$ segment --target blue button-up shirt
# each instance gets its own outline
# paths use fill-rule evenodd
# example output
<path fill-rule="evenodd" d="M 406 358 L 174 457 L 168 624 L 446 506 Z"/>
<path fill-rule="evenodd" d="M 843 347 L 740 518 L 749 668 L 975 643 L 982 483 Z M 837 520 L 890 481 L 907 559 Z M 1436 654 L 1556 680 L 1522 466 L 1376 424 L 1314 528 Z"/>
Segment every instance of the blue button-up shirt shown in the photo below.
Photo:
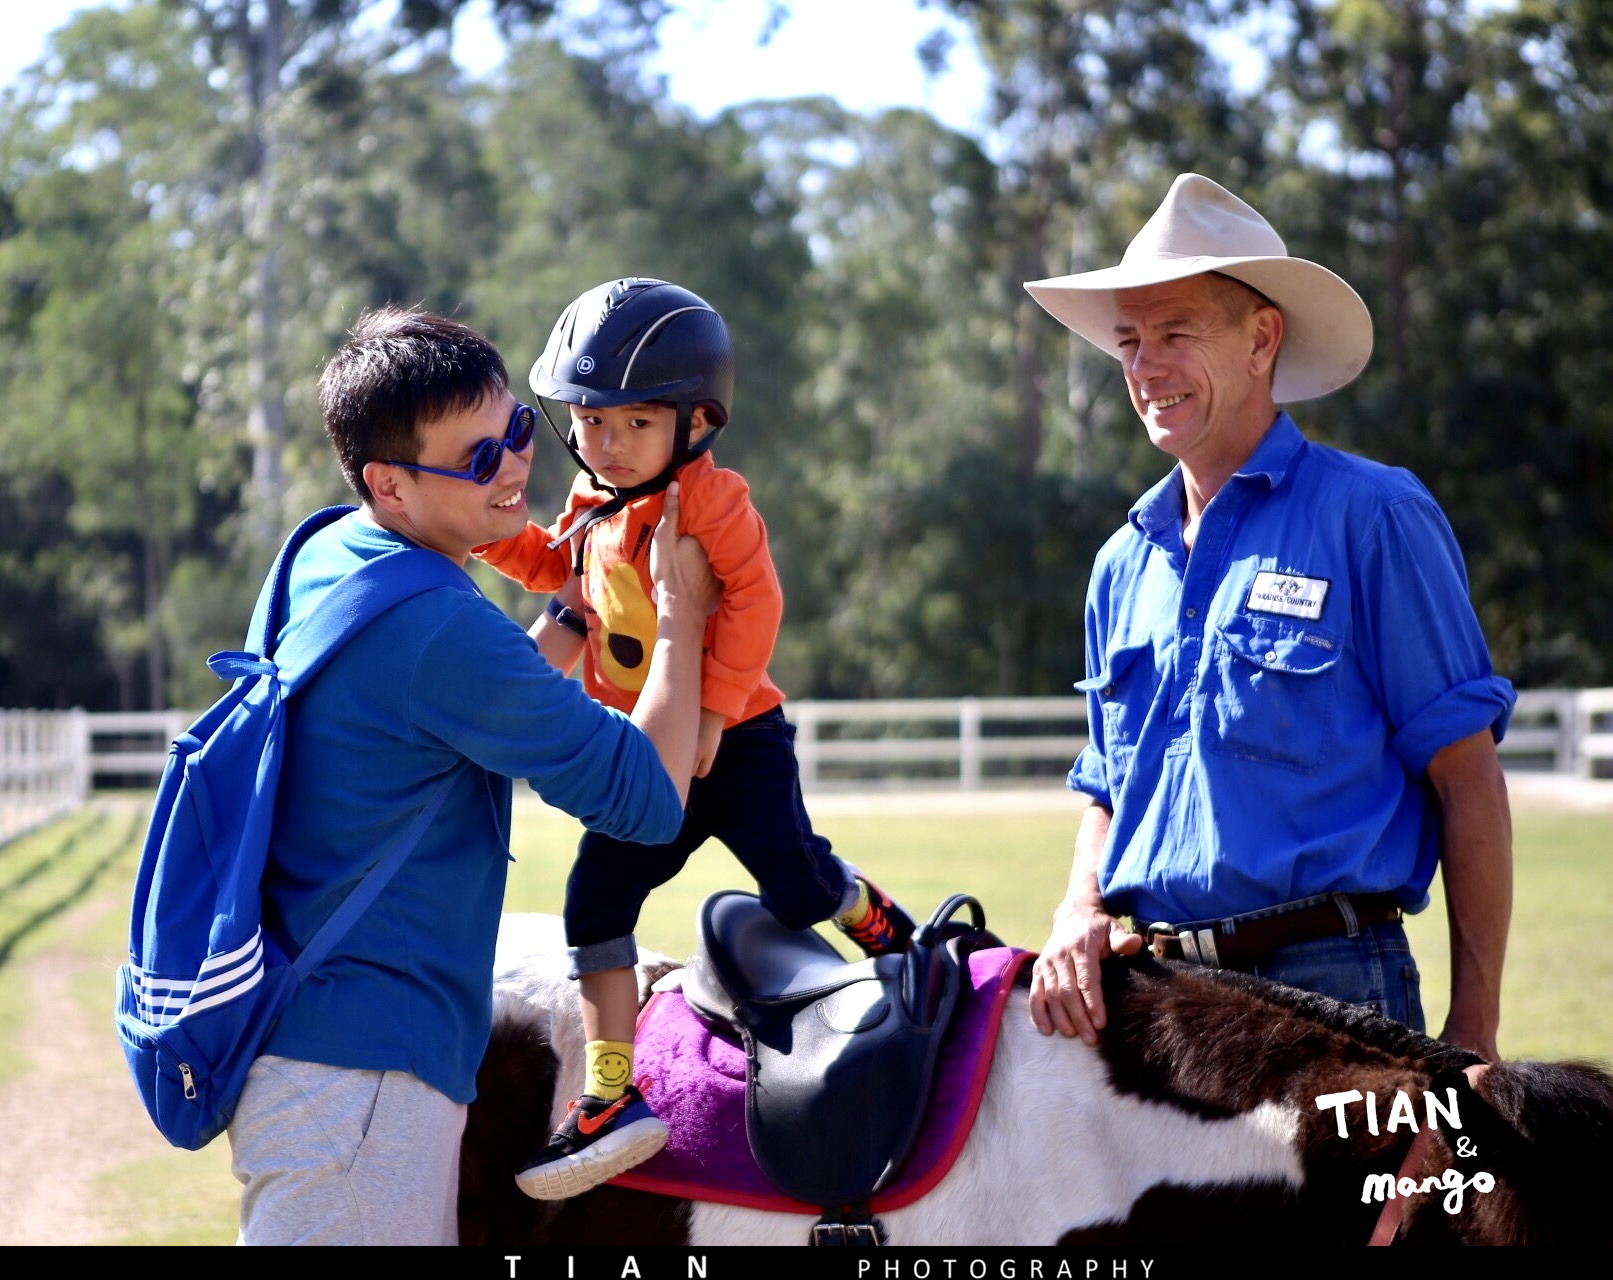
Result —
<path fill-rule="evenodd" d="M 1109 909 L 1149 922 L 1202 920 L 1254 910 L 1319 893 L 1392 891 L 1413 912 L 1425 906 L 1440 847 L 1437 806 L 1423 775 L 1438 750 L 1487 727 L 1500 740 L 1516 698 L 1510 683 L 1494 673 L 1452 531 L 1430 493 L 1410 474 L 1306 441 L 1287 414 L 1280 414 L 1253 454 L 1206 506 L 1189 556 L 1181 538 L 1186 499 L 1179 467 L 1145 495 L 1097 557 L 1086 605 L 1086 629 L 1090 743 L 1075 762 L 1067 783 L 1114 812 L 1098 882 Z"/>

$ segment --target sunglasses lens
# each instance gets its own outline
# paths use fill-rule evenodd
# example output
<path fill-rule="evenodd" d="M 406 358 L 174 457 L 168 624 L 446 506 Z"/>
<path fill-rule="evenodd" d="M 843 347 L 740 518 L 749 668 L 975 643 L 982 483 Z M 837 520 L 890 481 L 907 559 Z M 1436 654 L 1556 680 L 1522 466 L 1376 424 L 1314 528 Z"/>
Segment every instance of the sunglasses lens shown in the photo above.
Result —
<path fill-rule="evenodd" d="M 523 404 L 519 406 L 509 428 L 508 437 L 508 446 L 516 452 L 522 452 L 530 443 L 534 434 L 536 413 L 533 409 Z"/>
<path fill-rule="evenodd" d="M 488 484 L 497 476 L 502 460 L 503 442 L 485 438 L 478 445 L 473 455 L 470 471 L 475 482 L 479 484 Z"/>

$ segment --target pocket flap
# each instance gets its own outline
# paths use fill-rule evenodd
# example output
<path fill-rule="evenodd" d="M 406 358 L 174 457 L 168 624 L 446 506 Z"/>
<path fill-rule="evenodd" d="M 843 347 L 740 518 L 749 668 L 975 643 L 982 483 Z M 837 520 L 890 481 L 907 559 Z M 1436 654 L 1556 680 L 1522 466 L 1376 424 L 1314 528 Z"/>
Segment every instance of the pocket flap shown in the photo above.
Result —
<path fill-rule="evenodd" d="M 1075 683 L 1074 689 L 1082 693 L 1097 693 L 1101 696 L 1112 696 L 1114 684 L 1124 677 L 1139 655 L 1153 646 L 1150 640 L 1140 644 L 1118 647 L 1107 655 L 1101 671 L 1095 675 Z"/>
<path fill-rule="evenodd" d="M 1320 675 L 1336 665 L 1343 653 L 1342 638 L 1331 632 L 1285 619 L 1239 615 L 1216 629 L 1230 651 L 1244 661 L 1264 669 L 1300 675 Z"/>

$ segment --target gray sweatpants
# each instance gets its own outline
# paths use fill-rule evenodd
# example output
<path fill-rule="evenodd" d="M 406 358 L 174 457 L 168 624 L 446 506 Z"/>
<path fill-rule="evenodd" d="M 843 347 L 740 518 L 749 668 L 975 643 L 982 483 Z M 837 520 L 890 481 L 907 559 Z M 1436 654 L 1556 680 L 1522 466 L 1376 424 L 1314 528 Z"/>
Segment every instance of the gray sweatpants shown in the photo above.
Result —
<path fill-rule="evenodd" d="M 229 1131 L 233 1173 L 242 1184 L 239 1245 L 456 1245 L 459 1147 L 467 1109 L 407 1072 L 350 1069 L 266 1055 L 253 1064 Z"/>

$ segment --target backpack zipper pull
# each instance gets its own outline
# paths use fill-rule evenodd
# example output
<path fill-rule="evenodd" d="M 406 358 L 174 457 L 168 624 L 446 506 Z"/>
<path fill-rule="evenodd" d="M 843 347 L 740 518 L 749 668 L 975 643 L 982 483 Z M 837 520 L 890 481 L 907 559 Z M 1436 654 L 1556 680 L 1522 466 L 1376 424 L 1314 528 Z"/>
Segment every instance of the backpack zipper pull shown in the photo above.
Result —
<path fill-rule="evenodd" d="M 184 1097 L 188 1100 L 195 1100 L 197 1093 L 191 1069 L 187 1063 L 182 1062 L 178 1064 L 178 1069 L 182 1078 Z"/>

